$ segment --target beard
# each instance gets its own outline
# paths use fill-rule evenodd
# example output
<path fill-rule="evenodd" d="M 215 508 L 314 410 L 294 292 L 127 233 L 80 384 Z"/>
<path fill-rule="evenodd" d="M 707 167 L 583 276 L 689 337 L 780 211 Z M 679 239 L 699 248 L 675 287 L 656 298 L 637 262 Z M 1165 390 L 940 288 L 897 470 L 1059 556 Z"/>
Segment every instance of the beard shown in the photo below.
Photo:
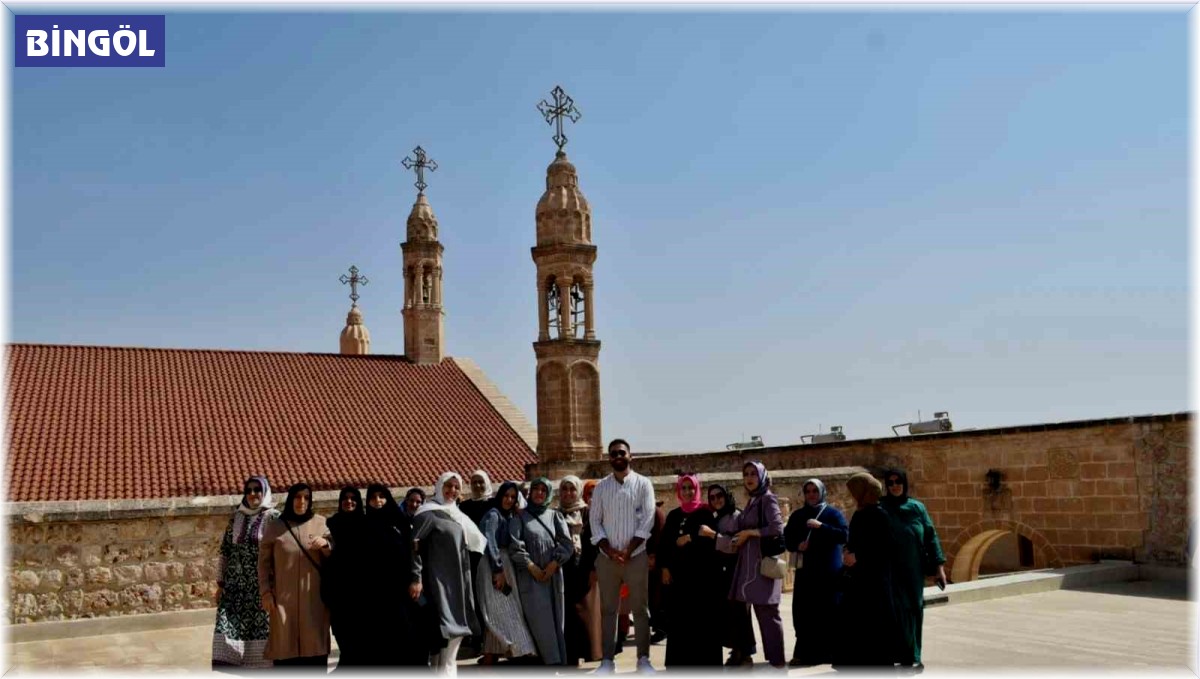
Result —
<path fill-rule="evenodd" d="M 616 471 L 620 472 L 624 471 L 628 468 L 629 464 L 628 460 L 623 458 L 615 458 L 610 461 L 612 468 Z"/>

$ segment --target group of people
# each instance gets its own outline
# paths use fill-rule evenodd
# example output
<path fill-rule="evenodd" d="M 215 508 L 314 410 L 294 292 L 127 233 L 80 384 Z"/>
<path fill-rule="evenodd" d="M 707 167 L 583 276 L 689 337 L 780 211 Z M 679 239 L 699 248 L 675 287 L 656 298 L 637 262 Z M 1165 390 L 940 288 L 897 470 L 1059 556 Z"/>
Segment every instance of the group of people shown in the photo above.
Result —
<path fill-rule="evenodd" d="M 680 475 L 675 486 L 679 505 L 663 518 L 650 479 L 633 471 L 629 442 L 616 438 L 607 449 L 613 473 L 598 481 L 534 479 L 526 485 L 507 480 L 494 489 L 486 471 L 473 472 L 467 498 L 460 475 L 447 471 L 437 479 L 432 497 L 413 487 L 399 505 L 384 485 L 369 485 L 365 500 L 357 488 L 344 488 L 329 519 L 313 513 L 311 487 L 302 483 L 291 486 L 281 512 L 273 509 L 267 478 L 251 476 L 222 540 L 212 661 L 215 669 L 327 665 L 332 633 L 340 650 L 339 667 L 426 667 L 452 677 L 464 642 L 484 664 L 572 665 L 600 659 L 597 674 L 613 673 L 631 613 L 639 673 L 654 673 L 650 660 L 652 593 L 655 627 L 666 632 L 666 667 L 752 665 L 757 646 L 750 616 L 757 617 L 766 661 L 776 669 L 832 663 L 836 669 L 898 665 L 919 671 L 924 582 L 928 574 L 945 584 L 942 552 L 925 506 L 908 496 L 904 471 L 887 470 L 884 486 L 870 474 L 856 474 L 846 483 L 858 506 L 849 525 L 840 511 L 826 502 L 826 486 L 816 478 L 802 484 L 804 503 L 785 522 L 766 467 L 756 460 L 743 465 L 742 480 L 750 501 L 740 510 L 731 490 L 717 483 L 704 488 L 695 474 Z M 788 662 L 779 607 L 788 554 L 794 555 L 795 583 L 792 618 L 797 640 Z"/>

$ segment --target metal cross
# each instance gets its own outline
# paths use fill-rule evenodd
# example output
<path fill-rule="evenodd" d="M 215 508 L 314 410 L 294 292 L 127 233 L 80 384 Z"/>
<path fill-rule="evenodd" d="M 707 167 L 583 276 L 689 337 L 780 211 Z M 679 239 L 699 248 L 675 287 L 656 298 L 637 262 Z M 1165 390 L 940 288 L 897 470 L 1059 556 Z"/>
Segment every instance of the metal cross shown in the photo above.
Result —
<path fill-rule="evenodd" d="M 427 158 L 426 153 L 419 145 L 413 150 L 416 160 L 407 157 L 403 159 L 402 164 L 407 169 L 415 169 L 418 181 L 414 184 L 418 189 L 421 195 L 427 186 L 424 180 L 424 171 L 427 167 L 431 172 L 436 170 L 438 166 L 436 162 Z"/>
<path fill-rule="evenodd" d="M 553 104 L 542 99 L 537 106 L 549 125 L 553 120 L 556 125 L 556 132 L 554 139 L 560 152 L 568 140 L 563 131 L 563 117 L 577 123 L 581 116 L 581 112 L 575 106 L 572 98 L 567 95 L 560 86 L 556 86 L 551 93 L 554 99 Z"/>
<path fill-rule="evenodd" d="M 367 278 L 359 275 L 357 267 L 352 265 L 349 270 L 351 275 L 348 277 L 343 274 L 339 279 L 342 284 L 350 283 L 352 291 L 350 297 L 355 306 L 359 296 L 357 293 L 357 285 L 365 285 L 369 282 Z"/>

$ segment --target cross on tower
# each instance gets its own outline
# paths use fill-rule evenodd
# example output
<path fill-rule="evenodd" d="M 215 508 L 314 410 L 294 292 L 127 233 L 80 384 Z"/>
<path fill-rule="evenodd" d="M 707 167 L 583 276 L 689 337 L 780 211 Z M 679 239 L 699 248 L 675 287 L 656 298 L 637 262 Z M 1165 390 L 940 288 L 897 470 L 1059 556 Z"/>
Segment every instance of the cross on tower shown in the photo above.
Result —
<path fill-rule="evenodd" d="M 427 158 L 426 153 L 419 145 L 413 150 L 416 160 L 407 157 L 402 160 L 403 166 L 407 169 L 415 169 L 418 181 L 414 184 L 418 189 L 421 195 L 427 186 L 424 180 L 424 171 L 427 167 L 431 172 L 436 170 L 438 166 L 434 160 Z"/>
<path fill-rule="evenodd" d="M 577 123 L 581 116 L 581 112 L 575 106 L 572 98 L 568 96 L 560 86 L 556 86 L 551 93 L 554 99 L 553 105 L 545 100 L 540 101 L 537 106 L 549 125 L 553 121 L 556 125 L 556 133 L 554 139 L 560 152 L 568 140 L 563 131 L 563 117 Z"/>
<path fill-rule="evenodd" d="M 357 289 L 358 285 L 365 285 L 369 282 L 367 278 L 359 275 L 357 267 L 352 265 L 349 270 L 351 275 L 348 277 L 343 274 L 339 279 L 342 284 L 350 283 L 352 291 L 350 295 L 352 302 L 355 307 L 358 298 Z"/>

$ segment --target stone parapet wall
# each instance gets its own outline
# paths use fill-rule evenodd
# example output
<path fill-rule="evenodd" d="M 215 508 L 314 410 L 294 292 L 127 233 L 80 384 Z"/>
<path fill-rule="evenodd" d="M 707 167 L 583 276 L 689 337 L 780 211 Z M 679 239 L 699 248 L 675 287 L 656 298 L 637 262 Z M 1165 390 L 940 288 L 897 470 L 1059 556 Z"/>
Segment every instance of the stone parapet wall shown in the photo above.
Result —
<path fill-rule="evenodd" d="M 845 492 L 844 479 L 826 474 L 826 469 L 862 467 L 880 476 L 885 467 L 900 466 L 908 470 L 911 493 L 927 505 L 951 563 L 958 549 L 985 532 L 1003 530 L 1025 536 L 1036 544 L 1035 567 L 1053 567 L 1112 559 L 1133 559 L 1146 563 L 1179 564 L 1186 562 L 1190 489 L 1191 413 L 1168 414 L 875 439 L 694 454 L 634 456 L 634 469 L 649 476 L 668 478 L 679 471 L 699 472 L 703 478 L 726 474 L 740 488 L 740 470 L 747 460 L 762 460 L 774 476 L 781 469 L 789 476 L 817 476 L 830 487 L 830 502 L 851 516 L 854 504 Z M 578 464 L 582 478 L 600 477 L 611 471 L 606 459 Z M 776 490 L 796 506 L 800 496 L 796 485 L 781 484 Z M 1000 472 L 999 488 L 990 488 L 987 473 Z M 668 508 L 676 504 L 673 494 L 659 493 Z"/>
<path fill-rule="evenodd" d="M 4 619 L 13 624 L 215 607 L 219 545 L 240 495 L 141 501 L 6 503 L 8 560 L 7 569 L 8 596 L 4 601 Z M 313 506 L 318 513 L 328 514 L 335 510 L 337 491 L 316 492 Z M 283 493 L 276 494 L 276 508 L 282 508 Z"/>

